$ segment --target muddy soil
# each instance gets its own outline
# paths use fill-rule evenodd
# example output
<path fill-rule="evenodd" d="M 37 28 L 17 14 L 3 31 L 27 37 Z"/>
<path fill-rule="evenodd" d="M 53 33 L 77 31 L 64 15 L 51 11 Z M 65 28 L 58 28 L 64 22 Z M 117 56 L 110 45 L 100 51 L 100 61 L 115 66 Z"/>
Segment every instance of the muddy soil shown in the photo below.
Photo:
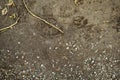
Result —
<path fill-rule="evenodd" d="M 0 80 L 120 80 L 120 0 L 78 0 L 79 5 L 75 5 L 74 0 L 24 0 L 32 12 L 58 27 L 65 32 L 62 34 L 58 31 L 52 27 L 37 19 L 28 13 L 22 1 L 23 0 L 14 0 L 15 6 L 11 6 L 7 7 L 8 11 L 6 15 L 2 15 L 2 11 L 6 6 L 7 0 L 0 0 L 0 28 L 6 27 L 15 22 L 16 18 L 20 17 L 19 21 L 14 28 L 5 31 L 0 33 Z M 12 20 L 9 16 L 15 13 L 16 17 Z"/>

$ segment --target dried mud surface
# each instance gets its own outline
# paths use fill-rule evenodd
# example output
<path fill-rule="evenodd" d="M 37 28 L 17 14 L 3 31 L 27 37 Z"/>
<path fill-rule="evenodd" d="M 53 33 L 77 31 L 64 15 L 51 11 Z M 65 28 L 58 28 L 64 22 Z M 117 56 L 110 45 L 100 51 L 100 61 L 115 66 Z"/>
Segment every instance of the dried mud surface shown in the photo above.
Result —
<path fill-rule="evenodd" d="M 1 12 L 5 5 L 8 0 L 0 0 L 0 28 L 8 26 L 16 20 L 8 18 L 10 17 L 8 16 L 14 13 L 17 14 L 17 17 L 20 17 L 19 23 L 15 25 L 15 28 L 0 33 L 0 80 L 120 80 L 120 0 L 77 0 L 81 3 L 77 6 L 75 5 L 73 0 L 25 0 L 28 6 L 31 10 L 33 12 L 48 21 L 57 26 L 65 32 L 62 34 L 48 25 L 38 20 L 29 14 L 26 10 L 23 4 L 22 0 L 14 0 L 16 7 L 8 7 L 8 11 L 7 15 L 3 16 Z"/>

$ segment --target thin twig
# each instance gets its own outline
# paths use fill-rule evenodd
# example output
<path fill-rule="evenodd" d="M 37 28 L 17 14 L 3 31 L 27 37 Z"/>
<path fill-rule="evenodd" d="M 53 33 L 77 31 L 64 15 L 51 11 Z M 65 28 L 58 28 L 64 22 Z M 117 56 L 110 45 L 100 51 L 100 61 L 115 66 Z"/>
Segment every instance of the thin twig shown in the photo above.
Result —
<path fill-rule="evenodd" d="M 28 8 L 26 2 L 25 4 L 25 0 L 23 0 L 23 2 L 27 11 L 34 17 L 40 20 L 49 25 L 57 30 L 62 33 L 65 33 L 63 31 L 54 25 L 42 18 L 36 15 Z"/>
<path fill-rule="evenodd" d="M 13 28 L 13 26 L 14 26 L 18 23 L 19 17 L 14 23 L 7 27 L 3 28 L 0 29 L 0 32 L 5 31 L 5 30 Z"/>

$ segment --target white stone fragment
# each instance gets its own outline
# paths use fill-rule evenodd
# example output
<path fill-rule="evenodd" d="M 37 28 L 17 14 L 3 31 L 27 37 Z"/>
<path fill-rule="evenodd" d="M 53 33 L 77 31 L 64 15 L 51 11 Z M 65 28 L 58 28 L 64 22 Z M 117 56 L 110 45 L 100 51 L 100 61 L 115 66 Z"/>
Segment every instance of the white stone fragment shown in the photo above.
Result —
<path fill-rule="evenodd" d="M 76 51 L 79 49 L 76 47 L 75 50 Z"/>
<path fill-rule="evenodd" d="M 91 49 L 95 48 L 94 47 L 94 43 L 91 43 Z"/>
<path fill-rule="evenodd" d="M 70 47 L 66 47 L 67 51 L 69 48 Z"/>
<path fill-rule="evenodd" d="M 49 51 L 50 50 L 53 48 L 49 47 Z"/>
<path fill-rule="evenodd" d="M 104 53 L 106 53 L 105 49 L 103 52 Z"/>
<path fill-rule="evenodd" d="M 42 65 L 41 63 L 41 67 L 44 67 L 43 63 Z"/>
<path fill-rule="evenodd" d="M 10 52 L 10 50 L 7 50 L 7 52 Z"/>
<path fill-rule="evenodd" d="M 66 47 L 67 46 L 70 44 L 66 43 Z"/>
<path fill-rule="evenodd" d="M 61 44 L 61 42 L 58 43 Z"/>
<path fill-rule="evenodd" d="M 21 44 L 21 42 L 18 42 L 18 44 Z"/>
<path fill-rule="evenodd" d="M 71 68 L 71 73 L 73 70 L 73 68 Z"/>
<path fill-rule="evenodd" d="M 74 43 L 73 48 L 76 46 Z"/>
<path fill-rule="evenodd" d="M 38 59 L 41 57 L 37 56 L 37 60 Z"/>
<path fill-rule="evenodd" d="M 108 47 L 112 49 L 112 45 L 109 44 Z"/>
<path fill-rule="evenodd" d="M 99 38 L 101 39 L 103 37 L 102 34 Z"/>
<path fill-rule="evenodd" d="M 71 54 L 75 54 L 71 51 L 70 52 Z"/>
<path fill-rule="evenodd" d="M 22 60 L 24 57 L 25 56 L 22 56 Z"/>
<path fill-rule="evenodd" d="M 25 73 L 25 70 L 21 71 L 24 73 Z"/>
<path fill-rule="evenodd" d="M 34 32 L 33 35 L 34 36 L 37 34 Z"/>
<path fill-rule="evenodd" d="M 18 56 L 15 57 L 18 58 Z"/>
<path fill-rule="evenodd" d="M 57 48 L 59 47 L 55 47 L 55 50 L 59 49 Z"/>
<path fill-rule="evenodd" d="M 95 50 L 95 53 L 99 52 L 98 51 L 98 50 L 99 49 Z"/>
<path fill-rule="evenodd" d="M 52 72 L 53 75 L 55 75 L 55 72 Z"/>

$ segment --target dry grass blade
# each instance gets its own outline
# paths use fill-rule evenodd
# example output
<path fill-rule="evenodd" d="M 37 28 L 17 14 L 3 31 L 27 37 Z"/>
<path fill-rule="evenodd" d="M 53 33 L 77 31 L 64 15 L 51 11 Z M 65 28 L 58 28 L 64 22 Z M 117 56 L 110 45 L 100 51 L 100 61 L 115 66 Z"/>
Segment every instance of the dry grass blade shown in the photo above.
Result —
<path fill-rule="evenodd" d="M 19 18 L 15 21 L 16 22 L 7 27 L 3 28 L 0 29 L 0 32 L 5 31 L 5 30 L 13 28 L 13 26 L 15 26 L 18 22 Z"/>
<path fill-rule="evenodd" d="M 25 6 L 25 7 L 30 14 L 34 17 L 44 22 L 57 30 L 62 33 L 65 33 L 63 31 L 54 25 L 42 18 L 34 14 L 27 6 L 25 2 L 25 0 L 23 0 L 23 2 Z"/>

